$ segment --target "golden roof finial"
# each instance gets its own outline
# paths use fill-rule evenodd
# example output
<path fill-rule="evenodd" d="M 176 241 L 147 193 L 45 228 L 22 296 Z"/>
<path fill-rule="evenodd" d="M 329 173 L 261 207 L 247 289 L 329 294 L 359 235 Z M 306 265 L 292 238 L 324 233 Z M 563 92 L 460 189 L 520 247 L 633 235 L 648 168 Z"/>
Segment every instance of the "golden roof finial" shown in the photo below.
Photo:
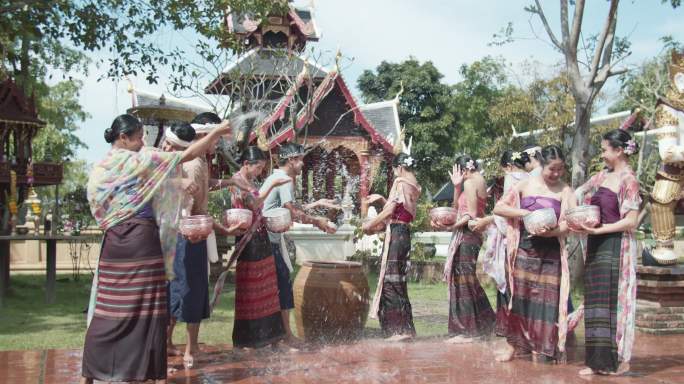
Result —
<path fill-rule="evenodd" d="M 394 99 L 395 102 L 398 103 L 400 97 L 404 92 L 403 80 L 401 80 L 400 83 L 400 89 L 398 93 L 396 95 Z"/>
<path fill-rule="evenodd" d="M 405 127 L 402 127 L 399 135 L 396 139 L 393 147 L 393 151 L 395 155 L 398 155 L 403 152 L 404 147 L 405 131 Z"/>
<path fill-rule="evenodd" d="M 341 51 L 339 46 L 338 44 L 337 51 L 335 57 L 335 68 L 336 72 L 340 73 L 340 67 L 339 67 L 342 56 Z"/>

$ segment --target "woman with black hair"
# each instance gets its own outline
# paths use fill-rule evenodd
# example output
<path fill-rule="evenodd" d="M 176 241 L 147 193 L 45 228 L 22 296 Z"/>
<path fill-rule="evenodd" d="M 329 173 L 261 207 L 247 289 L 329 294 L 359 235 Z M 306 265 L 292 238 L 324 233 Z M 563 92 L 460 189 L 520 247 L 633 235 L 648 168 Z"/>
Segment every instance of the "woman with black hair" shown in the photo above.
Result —
<path fill-rule="evenodd" d="M 258 348 L 284 340 L 286 334 L 281 315 L 276 267 L 271 245 L 261 214 L 265 199 L 273 188 L 290 183 L 292 179 L 285 177 L 276 180 L 260 193 L 255 183 L 256 179 L 262 174 L 267 162 L 266 154 L 255 146 L 248 146 L 242 155 L 240 170 L 232 177 L 236 185 L 245 185 L 249 188 L 242 188 L 235 186 L 231 188 L 231 207 L 252 210 L 253 224 L 249 231 L 236 239 L 237 243 L 236 250 L 237 254 L 234 326 L 232 336 L 233 346 L 237 348 Z"/>
<path fill-rule="evenodd" d="M 87 191 L 91 211 L 98 224 L 105 232 L 94 287 L 93 316 L 86 333 L 83 354 L 82 383 L 92 383 L 94 379 L 105 381 L 139 381 L 154 380 L 165 384 L 167 373 L 167 345 L 166 328 L 168 321 L 166 280 L 173 277 L 173 264 L 175 245 L 175 227 L 182 193 L 173 189 L 179 164 L 201 155 L 218 137 L 231 132 L 228 122 L 221 124 L 205 138 L 194 143 L 182 152 L 163 152 L 153 148 L 143 147 L 143 131 L 141 122 L 129 114 L 116 117 L 111 127 L 105 130 L 105 140 L 113 146 L 104 159 L 95 165 L 89 176 Z"/>
<path fill-rule="evenodd" d="M 532 176 L 539 176 L 542 170 L 541 157 L 541 152 L 542 148 L 535 144 L 528 144 L 524 146 L 524 147 L 522 152 L 526 154 L 525 163 L 524 169 Z"/>
<path fill-rule="evenodd" d="M 562 181 L 565 170 L 564 155 L 559 147 L 551 145 L 542 149 L 540 158 L 542 169 L 541 176 L 533 176 L 518 183 L 495 205 L 494 214 L 508 218 L 507 253 L 509 272 L 508 281 L 510 296 L 506 336 L 509 348 L 503 355 L 497 357 L 497 361 L 509 361 L 517 355 L 534 354 L 538 358 L 564 361 L 565 343 L 567 331 L 567 304 L 569 293 L 569 273 L 564 243 L 567 227 L 563 218 L 567 208 L 575 206 L 575 199 L 571 188 Z M 527 215 L 542 208 L 553 208 L 558 222 L 554 228 L 542 228 L 535 233 L 529 233 L 521 221 Z"/>
<path fill-rule="evenodd" d="M 469 227 L 473 231 L 481 233 L 486 231 L 486 251 L 483 257 L 483 270 L 495 281 L 497 288 L 497 303 L 495 332 L 497 336 L 505 336 L 507 329 L 507 307 L 509 295 L 506 273 L 506 243 L 507 223 L 505 218 L 495 215 L 490 215 L 484 218 L 475 220 Z M 503 197 L 507 194 L 513 186 L 522 180 L 526 179 L 530 176 L 525 169 L 525 164 L 529 162 L 529 155 L 525 152 L 506 150 L 500 160 L 500 165 L 505 174 L 504 180 Z"/>
<path fill-rule="evenodd" d="M 486 295 L 477 278 L 476 269 L 477 260 L 482 241 L 481 235 L 471 230 L 467 224 L 472 220 L 483 218 L 487 195 L 485 180 L 478 170 L 477 163 L 466 154 L 458 158 L 450 174 L 454 189 L 454 207 L 458 209 L 458 217 L 456 223 L 451 226 L 445 226 L 433 221 L 432 226 L 441 230 L 447 230 L 453 232 L 452 240 L 449 246 L 447 262 L 445 266 L 445 275 L 449 291 L 449 303 L 450 307 L 448 329 L 451 338 L 446 341 L 450 343 L 463 343 L 472 342 L 476 338 L 483 337 L 491 333 L 495 322 L 495 315 Z"/>
<path fill-rule="evenodd" d="M 407 291 L 407 271 L 411 242 L 409 225 L 416 215 L 417 202 L 421 193 L 421 188 L 418 184 L 414 172 L 416 163 L 414 158 L 407 154 L 403 153 L 395 157 L 392 164 L 395 178 L 387 199 L 379 195 L 375 194 L 368 197 L 369 204 L 378 201 L 385 201 L 383 209 L 376 217 L 364 223 L 363 230 L 369 232 L 383 222 L 390 221 L 387 227 L 380 273 L 378 283 L 369 315 L 374 318 L 378 316 L 383 333 L 391 341 L 400 341 L 415 337 L 415 329 L 412 317 L 412 310 Z"/>
<path fill-rule="evenodd" d="M 637 249 L 633 232 L 638 224 L 638 212 L 641 200 L 639 194 L 639 183 L 629 164 L 629 156 L 638 153 L 638 145 L 626 131 L 618 129 L 603 134 L 600 154 L 607 168 L 598 173 L 577 190 L 577 194 L 582 202 L 600 207 L 601 225 L 595 228 L 585 227 L 579 231 L 587 236 L 584 278 L 584 287 L 586 368 L 580 371 L 580 375 L 625 373 L 628 369 L 634 337 L 634 329 L 636 298 L 636 269 Z"/>

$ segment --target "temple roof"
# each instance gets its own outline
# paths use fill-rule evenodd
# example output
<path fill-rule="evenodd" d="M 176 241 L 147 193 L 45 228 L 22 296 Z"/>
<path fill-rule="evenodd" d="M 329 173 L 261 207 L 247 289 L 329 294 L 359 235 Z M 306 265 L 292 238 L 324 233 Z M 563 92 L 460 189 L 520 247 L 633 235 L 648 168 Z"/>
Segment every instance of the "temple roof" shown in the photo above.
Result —
<path fill-rule="evenodd" d="M 394 144 L 401 134 L 401 129 L 398 111 L 398 101 L 394 99 L 369 104 L 361 105 L 359 108 L 368 121 L 373 127 L 377 133 L 384 137 L 388 143 Z"/>
<path fill-rule="evenodd" d="M 298 32 L 309 41 L 316 41 L 321 37 L 317 27 L 313 16 L 313 12 L 312 8 L 306 8 L 290 5 L 290 10 L 286 16 L 289 20 L 289 24 L 297 28 Z M 226 22 L 230 33 L 247 36 L 257 31 L 261 25 L 260 21 L 254 20 L 252 14 L 240 14 L 232 13 L 227 16 Z"/>
<path fill-rule="evenodd" d="M 11 123 L 15 123 L 19 125 L 23 125 L 44 126 L 46 124 L 38 118 L 33 98 L 28 99 L 23 92 L 10 78 L 0 84 L 0 122 Z"/>
<path fill-rule="evenodd" d="M 225 86 L 229 85 L 231 81 L 246 77 L 253 76 L 260 80 L 265 78 L 276 79 L 284 77 L 294 78 L 300 74 L 305 65 L 307 69 L 309 76 L 315 80 L 324 78 L 328 71 L 318 65 L 308 62 L 296 53 L 288 53 L 287 50 L 270 48 L 254 48 L 248 52 L 236 62 L 230 64 L 223 70 L 221 75 L 212 81 L 205 89 L 206 93 L 216 94 L 220 92 L 222 87 L 218 85 L 222 83 Z"/>
<path fill-rule="evenodd" d="M 269 139 L 269 146 L 273 148 L 282 142 L 292 140 L 303 126 L 317 118 L 316 111 L 327 96 L 335 90 L 341 93 L 345 100 L 349 110 L 353 114 L 354 122 L 369 134 L 371 141 L 380 145 L 388 152 L 393 152 L 394 144 L 400 134 L 400 129 L 398 113 L 398 104 L 396 99 L 387 101 L 358 106 L 357 102 L 351 94 L 342 76 L 336 71 L 330 71 L 325 78 L 316 89 L 313 97 L 310 101 L 310 109 L 304 109 L 305 113 L 298 115 L 296 127 L 289 125 L 285 127 Z M 262 129 L 266 128 L 282 117 L 282 112 L 278 115 L 274 114 L 263 122 Z"/>
<path fill-rule="evenodd" d="M 214 111 L 210 107 L 198 104 L 171 96 L 167 96 L 162 94 L 136 89 L 130 84 L 128 91 L 131 95 L 131 107 L 126 112 L 145 119 L 191 121 L 198 113 Z"/>

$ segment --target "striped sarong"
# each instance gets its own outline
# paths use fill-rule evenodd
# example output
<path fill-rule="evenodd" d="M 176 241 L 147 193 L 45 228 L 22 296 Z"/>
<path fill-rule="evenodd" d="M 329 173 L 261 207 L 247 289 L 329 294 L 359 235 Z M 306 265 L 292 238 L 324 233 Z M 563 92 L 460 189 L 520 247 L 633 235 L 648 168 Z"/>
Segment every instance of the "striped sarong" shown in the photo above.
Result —
<path fill-rule="evenodd" d="M 168 324 L 167 284 L 158 228 L 152 219 L 132 218 L 106 231 L 98 267 L 99 271 L 94 316 L 86 334 L 83 355 L 82 373 L 84 377 L 107 381 L 139 381 L 165 379 L 167 374 L 166 338 L 166 328 Z"/>
<path fill-rule="evenodd" d="M 451 275 L 449 290 L 449 320 L 448 329 L 450 335 L 462 335 L 470 337 L 482 336 L 490 333 L 494 326 L 496 316 L 476 275 L 476 264 L 481 244 L 481 238 L 465 227 L 460 242 L 456 246 Z"/>
<path fill-rule="evenodd" d="M 507 341 L 515 348 L 517 354 L 528 354 L 532 352 L 544 355 L 553 359 L 559 359 L 561 355 L 558 346 L 558 325 L 561 273 L 561 263 L 560 244 L 557 238 L 531 237 L 523 227 L 520 233 L 520 238 L 517 255 L 513 269 L 513 299 L 508 321 Z"/>
<path fill-rule="evenodd" d="M 613 233 L 604 235 L 588 236 L 584 283 L 585 297 L 585 346 L 586 350 L 585 364 L 595 371 L 615 372 L 619 365 L 616 336 L 619 274 L 622 233 Z"/>
<path fill-rule="evenodd" d="M 401 334 L 416 335 L 412 317 L 412 310 L 407 291 L 407 273 L 409 253 L 411 247 L 410 230 L 408 224 L 390 224 L 390 235 L 386 269 L 382 285 L 378 315 L 380 324 L 385 337 Z"/>
<path fill-rule="evenodd" d="M 238 257 L 236 268 L 235 317 L 232 338 L 234 347 L 244 347 L 259 348 L 285 338 L 285 332 L 282 320 L 280 303 L 278 295 L 278 285 L 275 262 L 270 241 L 263 227 L 255 232 Z"/>

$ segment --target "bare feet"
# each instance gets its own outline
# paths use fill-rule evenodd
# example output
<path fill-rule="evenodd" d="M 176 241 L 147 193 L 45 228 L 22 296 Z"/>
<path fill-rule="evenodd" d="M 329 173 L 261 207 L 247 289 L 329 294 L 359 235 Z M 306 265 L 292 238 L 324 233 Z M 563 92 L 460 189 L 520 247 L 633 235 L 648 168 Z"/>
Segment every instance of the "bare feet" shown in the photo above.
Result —
<path fill-rule="evenodd" d="M 301 339 L 293 335 L 289 335 L 286 339 L 283 340 L 283 343 L 291 348 L 297 349 L 298 350 L 304 348 L 305 344 L 305 342 Z"/>
<path fill-rule="evenodd" d="M 409 334 L 396 334 L 398 335 L 394 335 L 385 339 L 385 341 L 394 342 L 399 342 L 409 340 L 413 338 L 413 336 Z"/>
<path fill-rule="evenodd" d="M 189 369 L 193 368 L 194 364 L 194 359 L 193 355 L 186 353 L 183 357 L 183 364 L 186 369 Z"/>
<path fill-rule="evenodd" d="M 509 345 L 507 345 L 504 351 L 496 356 L 495 359 L 498 362 L 509 362 L 513 360 L 515 355 L 515 349 Z"/>
<path fill-rule="evenodd" d="M 624 362 L 620 364 L 617 371 L 609 373 L 611 374 L 609 375 L 621 375 L 629 371 L 630 370 L 630 366 L 629 363 Z"/>
<path fill-rule="evenodd" d="M 587 376 L 596 374 L 596 372 L 592 369 L 587 367 L 579 371 L 579 375 L 582 376 Z"/>
<path fill-rule="evenodd" d="M 444 342 L 448 344 L 460 344 L 471 343 L 475 341 L 475 339 L 474 338 L 461 335 L 456 335 L 458 336 L 455 336 L 445 340 Z"/>
<path fill-rule="evenodd" d="M 295 341 L 291 339 L 285 339 L 273 345 L 273 349 L 288 353 L 299 352 L 304 345 L 304 343 L 300 341 Z M 300 339 L 292 338 L 298 340 Z"/>

